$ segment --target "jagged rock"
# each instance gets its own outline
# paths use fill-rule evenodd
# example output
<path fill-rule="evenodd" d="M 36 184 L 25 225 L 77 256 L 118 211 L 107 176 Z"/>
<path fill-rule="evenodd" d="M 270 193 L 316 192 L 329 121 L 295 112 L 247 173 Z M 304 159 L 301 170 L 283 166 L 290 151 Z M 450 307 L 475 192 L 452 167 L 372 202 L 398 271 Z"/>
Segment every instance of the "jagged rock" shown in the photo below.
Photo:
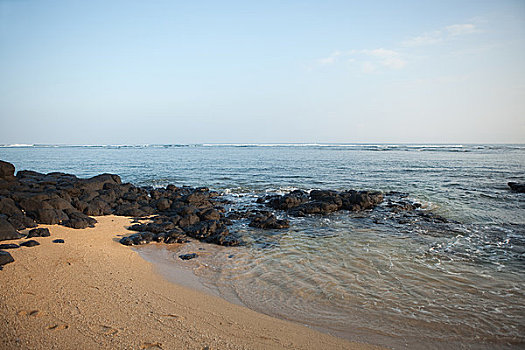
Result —
<path fill-rule="evenodd" d="M 189 205 L 181 201 L 176 201 L 172 204 L 171 209 L 173 210 L 178 214 L 183 217 L 189 215 L 198 213 L 199 211 L 197 207 L 193 205 Z"/>
<path fill-rule="evenodd" d="M 142 232 L 151 231 L 149 232 L 157 233 L 166 232 L 171 230 L 175 228 L 176 226 L 173 222 L 169 221 L 164 221 L 166 222 L 158 223 L 136 224 L 129 227 L 130 230 Z"/>
<path fill-rule="evenodd" d="M 164 198 L 162 198 L 158 200 L 156 204 L 156 208 L 160 211 L 164 211 L 170 209 L 172 203 L 173 202 L 168 199 Z"/>
<path fill-rule="evenodd" d="M 199 214 L 200 219 L 203 221 L 212 220 L 220 220 L 221 218 L 219 211 L 213 208 L 209 208 L 211 209 L 208 209 Z"/>
<path fill-rule="evenodd" d="M 68 219 L 63 221 L 62 225 L 73 228 L 78 229 L 83 229 L 89 227 L 94 227 L 96 223 L 96 219 L 90 217 L 76 210 L 72 209 L 73 210 L 67 210 Z"/>
<path fill-rule="evenodd" d="M 131 236 L 127 236 L 120 239 L 119 242 L 120 243 L 124 245 L 130 246 L 134 244 L 133 239 Z"/>
<path fill-rule="evenodd" d="M 332 213 L 336 211 L 340 208 L 336 203 L 324 202 L 325 201 L 313 200 L 315 201 L 310 201 L 302 204 L 294 208 L 290 212 L 290 214 L 296 216 L 305 216 L 311 214 L 327 214 Z"/>
<path fill-rule="evenodd" d="M 291 215 L 298 216 L 303 216 L 311 214 L 328 214 L 343 209 L 352 211 L 370 209 L 381 203 L 383 200 L 382 192 L 358 191 L 351 190 L 343 192 L 339 192 L 331 190 L 312 190 L 308 196 L 304 191 L 297 190 L 282 196 L 274 196 L 266 197 L 267 205 L 272 208 L 282 210 L 287 210 Z M 257 203 L 264 202 L 262 200 Z"/>
<path fill-rule="evenodd" d="M 380 192 L 363 191 L 359 191 L 350 190 L 341 193 L 342 203 L 342 209 L 354 211 L 372 209 L 383 201 L 383 194 Z"/>
<path fill-rule="evenodd" d="M 224 226 L 216 220 L 211 220 L 207 221 L 203 221 L 186 227 L 183 231 L 189 236 L 201 240 L 205 239 L 216 233 L 218 229 L 224 229 Z"/>
<path fill-rule="evenodd" d="M 289 220 L 280 220 L 275 217 L 275 215 L 269 212 L 259 212 L 253 216 L 251 221 L 249 224 L 250 227 L 254 227 L 264 229 L 281 229 L 289 227 Z"/>
<path fill-rule="evenodd" d="M 129 236 L 121 238 L 119 242 L 124 245 L 140 245 L 147 244 L 154 241 L 157 242 L 162 242 L 167 240 L 171 237 L 171 234 L 162 232 L 163 233 L 156 233 L 145 231 L 147 232 L 142 232 L 133 234 Z"/>
<path fill-rule="evenodd" d="M 185 235 L 183 231 L 179 229 L 175 229 L 165 233 L 165 238 L 164 243 L 169 244 L 179 243 L 179 244 L 187 242 L 186 236 Z"/>
<path fill-rule="evenodd" d="M 318 201 L 327 203 L 334 204 L 338 209 L 342 207 L 343 201 L 341 197 L 341 194 L 336 191 L 330 190 L 312 190 L 310 193 L 309 197 L 314 201 Z"/>
<path fill-rule="evenodd" d="M 295 190 L 286 195 L 274 197 L 270 198 L 267 205 L 275 209 L 288 210 L 296 207 L 308 201 L 308 198 L 306 192 L 298 190 Z"/>
<path fill-rule="evenodd" d="M 193 225 L 199 222 L 200 220 L 200 218 L 195 214 L 191 214 L 184 216 L 179 220 L 178 225 L 179 227 L 184 228 L 188 226 Z"/>
<path fill-rule="evenodd" d="M 256 214 L 257 213 L 255 211 L 247 210 L 244 211 L 233 211 L 229 213 L 226 217 L 226 219 L 232 220 L 236 220 L 245 219 L 250 217 Z"/>
<path fill-rule="evenodd" d="M 196 190 L 196 191 L 189 194 L 182 199 L 186 202 L 193 204 L 197 204 L 207 202 L 210 197 L 209 193 L 208 192 L 200 191 Z"/>

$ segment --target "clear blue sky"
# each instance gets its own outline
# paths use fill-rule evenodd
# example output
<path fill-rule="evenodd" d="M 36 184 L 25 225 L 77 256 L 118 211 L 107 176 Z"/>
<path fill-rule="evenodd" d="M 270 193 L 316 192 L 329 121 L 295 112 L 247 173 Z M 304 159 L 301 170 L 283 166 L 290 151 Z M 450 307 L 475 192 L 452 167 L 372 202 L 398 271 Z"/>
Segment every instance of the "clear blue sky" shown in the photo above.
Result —
<path fill-rule="evenodd" d="M 155 143 L 248 142 L 344 142 L 525 143 L 525 0 L 460 1 L 59 1 L 0 0 L 0 143 L 131 144 Z"/>

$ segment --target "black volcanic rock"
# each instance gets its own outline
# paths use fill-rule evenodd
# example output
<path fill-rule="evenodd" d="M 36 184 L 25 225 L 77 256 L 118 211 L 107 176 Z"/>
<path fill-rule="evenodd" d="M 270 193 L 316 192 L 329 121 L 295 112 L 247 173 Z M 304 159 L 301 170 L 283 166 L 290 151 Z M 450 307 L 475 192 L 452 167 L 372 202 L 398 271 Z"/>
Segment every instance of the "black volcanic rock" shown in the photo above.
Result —
<path fill-rule="evenodd" d="M 513 191 L 521 193 L 525 193 L 525 183 L 509 182 L 508 181 L 508 185 L 511 189 Z"/>
<path fill-rule="evenodd" d="M 131 246 L 134 244 L 133 238 L 131 236 L 127 236 L 120 239 L 119 242 L 120 243 L 124 245 Z"/>
<path fill-rule="evenodd" d="M 16 216 L 22 216 L 24 215 L 22 211 L 17 207 L 13 199 L 5 197 L 0 197 L 0 214 L 3 214 L 9 216 L 7 217 Z"/>
<path fill-rule="evenodd" d="M 249 225 L 251 227 L 259 228 L 264 229 L 281 229 L 289 227 L 289 220 L 281 220 L 276 218 L 274 214 L 265 211 L 261 211 L 252 216 Z"/>
<path fill-rule="evenodd" d="M 354 211 L 362 210 L 371 209 L 383 202 L 383 195 L 381 192 L 363 191 L 359 191 L 349 190 L 341 193 L 342 203 L 342 209 Z"/>
<path fill-rule="evenodd" d="M 38 241 L 34 240 L 29 240 L 27 241 L 26 241 L 22 243 L 20 243 L 20 246 L 31 247 L 37 246 L 41 244 Z"/>
<path fill-rule="evenodd" d="M 0 241 L 7 240 L 18 239 L 22 237 L 19 232 L 15 229 L 11 223 L 10 223 L 5 219 L 1 217 L 0 218 Z"/>
<path fill-rule="evenodd" d="M 267 206 L 275 209 L 288 211 L 292 216 L 304 216 L 313 214 L 326 215 L 341 210 L 357 211 L 361 210 L 372 209 L 383 201 L 383 194 L 380 192 L 350 190 L 342 192 L 331 190 L 312 190 L 309 195 L 305 191 L 297 190 L 281 196 L 277 195 L 257 199 L 258 204 L 266 203 Z"/>
<path fill-rule="evenodd" d="M 268 202 L 268 206 L 269 206 L 275 209 L 288 210 L 296 207 L 308 201 L 308 197 L 305 191 L 295 190 L 286 195 L 280 196 L 271 197 Z"/>
<path fill-rule="evenodd" d="M 30 214 L 38 223 L 53 225 L 63 223 L 61 222 L 69 219 L 67 215 L 62 210 L 54 209 L 38 209 L 37 211 Z"/>
<path fill-rule="evenodd" d="M 27 236 L 26 237 L 26 238 L 39 237 L 48 237 L 50 236 L 50 232 L 48 228 L 36 228 L 29 231 Z"/>
<path fill-rule="evenodd" d="M 188 260 L 193 259 L 199 256 L 195 253 L 188 253 L 190 254 L 185 254 L 179 255 L 179 258 L 182 260 Z"/>
<path fill-rule="evenodd" d="M 104 174 L 98 175 L 91 178 L 85 179 L 81 179 L 77 185 L 77 187 L 87 192 L 97 191 L 98 190 L 102 190 L 106 184 L 115 184 L 117 185 L 122 183 L 120 178 L 118 175 L 110 174 Z"/>
<path fill-rule="evenodd" d="M 90 217 L 80 212 L 73 209 L 67 211 L 68 219 L 62 222 L 64 226 L 73 228 L 78 229 L 83 229 L 89 227 L 94 227 L 96 223 L 96 219 Z"/>
<path fill-rule="evenodd" d="M 0 251 L 0 266 L 2 266 L 12 262 L 14 262 L 14 260 L 10 253 L 4 251 Z"/>
<path fill-rule="evenodd" d="M 0 249 L 14 249 L 19 248 L 19 245 L 18 244 L 10 243 L 8 244 L 0 244 Z"/>
<path fill-rule="evenodd" d="M 298 206 L 293 208 L 290 212 L 291 215 L 298 216 L 305 216 L 311 214 L 321 214 L 325 215 L 336 211 L 340 208 L 338 204 L 318 200 L 314 200 L 302 204 Z"/>
<path fill-rule="evenodd" d="M 24 215 L 14 215 L 9 217 L 8 216 L 8 221 L 18 230 L 22 230 L 26 228 L 32 228 L 37 226 L 36 222 L 31 218 Z"/>
<path fill-rule="evenodd" d="M 7 181 L 14 181 L 15 179 L 14 174 L 15 170 L 15 166 L 13 164 L 3 161 L 0 160 L 0 179 Z"/>

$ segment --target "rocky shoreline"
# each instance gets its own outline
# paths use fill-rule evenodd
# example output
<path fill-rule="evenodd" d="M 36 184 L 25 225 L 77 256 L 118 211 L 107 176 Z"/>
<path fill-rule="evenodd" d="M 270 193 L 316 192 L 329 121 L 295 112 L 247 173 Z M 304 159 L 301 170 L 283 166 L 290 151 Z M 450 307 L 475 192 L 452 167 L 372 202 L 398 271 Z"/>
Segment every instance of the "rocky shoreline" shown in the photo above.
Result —
<path fill-rule="evenodd" d="M 123 183 L 118 175 L 110 174 L 102 174 L 86 179 L 77 178 L 75 175 L 57 172 L 45 174 L 27 170 L 18 171 L 15 177 L 15 166 L 0 160 L 0 241 L 24 238 L 19 230 L 35 227 L 39 224 L 57 224 L 77 229 L 81 229 L 95 226 L 97 220 L 90 216 L 111 215 L 136 217 L 136 223 L 128 229 L 138 232 L 120 240 L 123 245 L 139 245 L 151 242 L 182 243 L 189 237 L 205 242 L 228 246 L 234 246 L 243 244 L 242 240 L 228 229 L 235 220 L 250 219 L 250 226 L 262 229 L 279 229 L 289 227 L 289 220 L 276 218 L 275 213 L 265 210 L 248 210 L 240 211 L 230 210 L 227 214 L 223 204 L 227 202 L 217 193 L 206 188 L 178 187 L 170 184 L 164 188 L 137 187 L 129 183 Z M 378 192 L 346 192 L 339 194 L 332 191 L 313 191 L 309 193 L 295 191 L 282 197 L 275 196 L 259 199 L 258 203 L 267 202 L 268 207 L 281 210 L 292 210 L 291 215 L 326 214 L 339 210 L 358 210 L 371 208 L 382 201 L 382 195 Z M 42 237 L 49 236 L 49 230 L 37 228 L 29 231 L 25 238 Z M 12 256 L 3 251 L 0 262 L 7 263 L 12 262 Z M 14 244 L 3 245 L 3 249 L 13 249 L 19 246 Z M 26 241 L 26 246 L 38 245 L 37 240 Z M 147 218 L 148 223 L 139 223 L 142 218 Z"/>
<path fill-rule="evenodd" d="M 184 243 L 190 238 L 210 243 L 227 246 L 244 245 L 242 238 L 230 230 L 233 224 L 242 220 L 255 229 L 279 230 L 290 227 L 290 218 L 314 215 L 325 215 L 341 211 L 353 212 L 360 211 L 369 211 L 380 205 L 386 214 L 376 220 L 394 219 L 400 224 L 416 220 L 436 223 L 448 223 L 447 219 L 426 211 L 420 211 L 421 204 L 407 200 L 408 194 L 395 192 L 363 191 L 349 190 L 340 192 L 331 190 L 292 191 L 288 194 L 259 197 L 251 206 L 235 207 L 222 195 L 205 187 L 180 187 L 170 184 L 164 188 L 138 187 L 129 183 L 123 183 L 118 175 L 104 174 L 85 179 L 79 178 L 71 174 L 56 172 L 45 174 L 27 170 L 18 171 L 15 177 L 15 166 L 0 160 L 0 241 L 24 238 L 49 237 L 49 230 L 40 228 L 32 229 L 24 236 L 19 231 L 42 224 L 57 224 L 77 229 L 94 227 L 97 221 L 92 216 L 112 215 L 134 217 L 136 222 L 127 229 L 136 232 L 120 239 L 120 243 L 127 245 L 139 245 L 153 242 L 170 243 Z M 9 252 L 0 250 L 0 266 L 14 261 Z M 10 249 L 19 248 L 17 244 L 1 244 L 0 249 Z M 29 239 L 22 245 L 35 247 L 39 242 Z M 515 191 L 517 186 L 510 186 Z"/>

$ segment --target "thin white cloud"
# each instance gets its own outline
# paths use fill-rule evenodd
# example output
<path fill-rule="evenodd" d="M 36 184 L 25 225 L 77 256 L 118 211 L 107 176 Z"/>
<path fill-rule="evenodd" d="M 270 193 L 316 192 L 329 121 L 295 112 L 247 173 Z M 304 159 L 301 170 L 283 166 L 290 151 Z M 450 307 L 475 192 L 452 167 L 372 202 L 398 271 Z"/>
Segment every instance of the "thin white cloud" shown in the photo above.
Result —
<path fill-rule="evenodd" d="M 366 61 L 362 63 L 361 67 L 363 72 L 366 73 L 372 73 L 376 71 L 376 66 L 372 63 L 368 61 Z"/>
<path fill-rule="evenodd" d="M 347 63 L 356 63 L 361 66 L 362 71 L 366 73 L 375 72 L 381 66 L 386 68 L 395 70 L 403 68 L 406 64 L 406 62 L 400 53 L 393 50 L 382 48 L 375 49 L 351 50 L 342 52 L 340 51 L 336 51 L 327 57 L 316 60 L 321 65 L 335 64 L 340 58 L 345 58 Z"/>
<path fill-rule="evenodd" d="M 386 49 L 382 48 L 377 48 L 379 49 L 369 50 L 362 50 L 363 53 L 368 55 L 373 56 L 384 58 L 394 57 L 395 56 L 399 56 L 399 53 L 393 50 Z"/>
<path fill-rule="evenodd" d="M 432 31 L 434 32 L 422 33 L 424 34 L 409 39 L 404 41 L 401 45 L 408 47 L 417 46 L 421 46 L 434 44 L 443 41 L 442 31 Z"/>
<path fill-rule="evenodd" d="M 399 70 L 397 69 L 401 69 L 406 65 L 406 61 L 402 60 L 401 58 L 395 57 L 385 58 L 381 63 L 382 65 L 389 68 Z"/>
<path fill-rule="evenodd" d="M 317 62 L 322 65 L 326 65 L 335 63 L 337 60 L 340 55 L 341 57 L 341 52 L 339 51 L 334 51 L 330 56 L 318 59 Z"/>
<path fill-rule="evenodd" d="M 365 55 L 369 59 L 373 59 L 374 63 L 390 69 L 395 69 L 395 70 L 403 68 L 407 62 L 403 59 L 401 54 L 398 52 L 390 49 L 378 48 L 379 49 L 367 50 L 361 50 L 361 54 Z"/>
<path fill-rule="evenodd" d="M 475 33 L 478 31 L 475 25 L 473 24 L 454 24 L 456 25 L 451 25 L 446 27 L 448 34 L 452 36 L 456 36 L 468 34 Z"/>
<path fill-rule="evenodd" d="M 446 41 L 461 36 L 479 32 L 475 24 L 470 23 L 466 23 L 464 24 L 458 24 L 450 25 L 442 29 L 424 33 L 418 36 L 413 37 L 403 41 L 402 45 L 406 47 L 412 47 L 419 46 L 430 45 Z"/>

